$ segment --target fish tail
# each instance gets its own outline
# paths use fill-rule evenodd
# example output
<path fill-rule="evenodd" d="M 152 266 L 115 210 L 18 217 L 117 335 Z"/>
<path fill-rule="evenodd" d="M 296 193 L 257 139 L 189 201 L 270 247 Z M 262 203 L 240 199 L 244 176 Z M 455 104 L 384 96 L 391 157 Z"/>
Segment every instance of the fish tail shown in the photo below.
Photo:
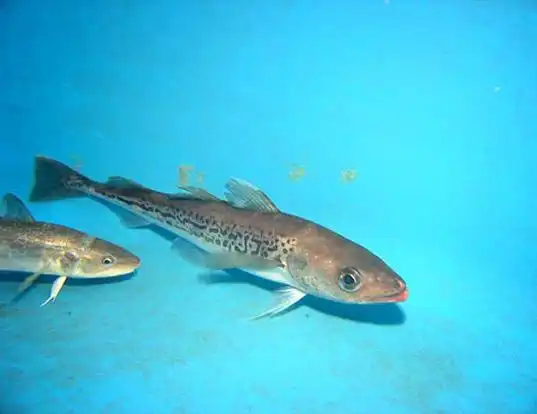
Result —
<path fill-rule="evenodd" d="M 81 197 L 85 196 L 84 192 L 77 188 L 78 186 L 73 187 L 71 184 L 75 182 L 81 184 L 85 183 L 89 184 L 93 181 L 73 169 L 62 163 L 53 159 L 42 156 L 36 156 L 34 167 L 34 184 L 30 194 L 29 200 L 33 202 L 56 200 Z"/>

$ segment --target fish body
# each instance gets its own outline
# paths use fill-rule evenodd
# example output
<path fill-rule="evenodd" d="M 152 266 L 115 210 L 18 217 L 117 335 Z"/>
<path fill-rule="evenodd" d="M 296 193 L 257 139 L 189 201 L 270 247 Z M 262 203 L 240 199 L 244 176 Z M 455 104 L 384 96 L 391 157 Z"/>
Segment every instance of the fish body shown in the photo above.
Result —
<path fill-rule="evenodd" d="M 100 278 L 120 276 L 133 272 L 140 264 L 140 259 L 136 256 L 119 246 L 68 227 L 51 223 L 36 221 L 22 202 L 15 195 L 7 193 L 3 199 L 6 212 L 0 219 L 0 270 L 5 271 L 29 272 L 33 274 L 22 283 L 19 291 L 25 290 L 42 274 L 57 275 L 50 297 L 44 304 L 54 300 L 63 286 L 67 278 Z"/>
<path fill-rule="evenodd" d="M 314 222 L 280 211 L 264 192 L 243 180 L 231 179 L 227 184 L 226 200 L 222 200 L 200 188 L 183 186 L 179 195 L 159 192 L 122 177 L 110 177 L 106 183 L 95 182 L 60 162 L 44 157 L 37 157 L 35 165 L 35 183 L 30 197 L 30 201 L 45 201 L 86 195 L 121 207 L 121 219 L 129 228 L 154 224 L 177 235 L 174 246 L 183 258 L 207 268 L 218 269 L 240 268 L 263 278 L 286 285 L 279 293 L 280 297 L 277 305 L 259 316 L 274 315 L 286 309 L 308 294 L 335 301 L 347 303 L 375 303 L 398 302 L 406 300 L 408 293 L 405 281 L 381 259 L 365 248 Z"/>

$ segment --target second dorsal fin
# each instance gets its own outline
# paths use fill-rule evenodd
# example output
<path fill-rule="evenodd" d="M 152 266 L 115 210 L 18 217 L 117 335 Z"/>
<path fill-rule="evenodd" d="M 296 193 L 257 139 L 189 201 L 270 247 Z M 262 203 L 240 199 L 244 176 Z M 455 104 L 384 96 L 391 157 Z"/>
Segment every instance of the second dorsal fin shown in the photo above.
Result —
<path fill-rule="evenodd" d="M 226 191 L 225 196 L 229 203 L 236 207 L 254 210 L 274 213 L 279 211 L 274 202 L 261 190 L 248 182 L 247 181 L 235 178 L 231 178 L 226 184 Z"/>

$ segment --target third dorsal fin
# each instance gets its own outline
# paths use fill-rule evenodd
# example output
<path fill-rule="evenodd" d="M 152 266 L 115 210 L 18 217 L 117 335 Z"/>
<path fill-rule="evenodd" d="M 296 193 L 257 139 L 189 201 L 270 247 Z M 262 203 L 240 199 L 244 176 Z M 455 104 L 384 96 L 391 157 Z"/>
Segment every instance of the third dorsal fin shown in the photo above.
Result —
<path fill-rule="evenodd" d="M 178 188 L 183 192 L 170 195 L 170 199 L 180 199 L 191 198 L 200 200 L 213 201 L 221 201 L 221 199 L 204 189 L 199 187 L 191 186 L 179 186 Z"/>

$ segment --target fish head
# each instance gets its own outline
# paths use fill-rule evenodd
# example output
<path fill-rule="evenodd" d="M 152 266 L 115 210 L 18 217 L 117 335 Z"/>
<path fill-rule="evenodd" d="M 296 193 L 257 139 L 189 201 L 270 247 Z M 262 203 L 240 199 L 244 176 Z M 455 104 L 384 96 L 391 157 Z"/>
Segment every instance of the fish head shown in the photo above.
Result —
<path fill-rule="evenodd" d="M 69 253 L 77 258 L 77 262 L 72 276 L 82 278 L 101 278 L 121 276 L 134 272 L 140 265 L 141 261 L 137 256 L 125 249 L 112 243 L 99 239 L 94 239 L 88 248 Z"/>
<path fill-rule="evenodd" d="M 380 258 L 365 248 L 348 240 L 332 240 L 332 242 L 319 244 L 305 251 L 301 252 L 303 260 L 299 260 L 299 265 L 294 266 L 294 272 L 291 265 L 290 272 L 298 283 L 306 292 L 335 301 L 346 303 L 380 303 L 403 302 L 408 298 L 408 291 L 405 281 Z"/>
<path fill-rule="evenodd" d="M 335 296 L 344 302 L 353 303 L 383 303 L 404 302 L 408 297 L 408 289 L 404 280 L 392 270 L 386 266 L 363 267 L 358 264 L 351 264 L 335 269 L 332 278 L 337 281 L 337 290 L 334 289 Z"/>

